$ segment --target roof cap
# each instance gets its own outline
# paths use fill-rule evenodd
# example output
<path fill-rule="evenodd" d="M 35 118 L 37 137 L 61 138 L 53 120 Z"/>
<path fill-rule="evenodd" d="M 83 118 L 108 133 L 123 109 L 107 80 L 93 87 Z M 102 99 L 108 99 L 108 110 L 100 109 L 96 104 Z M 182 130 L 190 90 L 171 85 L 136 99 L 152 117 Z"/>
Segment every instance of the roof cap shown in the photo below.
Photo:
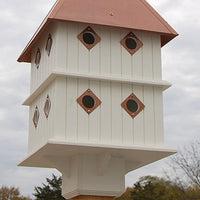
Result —
<path fill-rule="evenodd" d="M 58 0 L 54 5 L 43 22 L 30 41 L 22 53 L 18 60 L 20 62 L 31 62 L 31 50 L 33 45 L 41 34 L 46 26 L 53 20 L 58 20 L 75 22 L 91 24 L 108 26 L 112 27 L 125 28 L 139 30 L 154 32 L 161 34 L 161 46 L 163 46 L 171 40 L 178 35 L 176 31 L 149 5 L 145 0 Z"/>

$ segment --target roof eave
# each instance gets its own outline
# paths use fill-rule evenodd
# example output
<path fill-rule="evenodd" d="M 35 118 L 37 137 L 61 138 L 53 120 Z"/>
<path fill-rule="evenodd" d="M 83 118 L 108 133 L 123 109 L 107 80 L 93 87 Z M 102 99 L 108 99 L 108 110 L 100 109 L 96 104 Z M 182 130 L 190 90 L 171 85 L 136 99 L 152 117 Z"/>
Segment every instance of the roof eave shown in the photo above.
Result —
<path fill-rule="evenodd" d="M 66 20 L 64 20 L 48 18 L 49 19 L 45 19 L 47 20 L 43 22 L 42 26 L 40 26 L 31 39 L 23 51 L 20 56 L 17 60 L 19 62 L 23 62 L 30 63 L 31 61 L 31 52 L 34 44 L 35 44 L 42 34 L 44 30 L 50 23 L 50 22 L 55 21 L 65 21 L 66 23 Z M 176 31 L 172 29 L 173 31 L 172 33 L 168 33 L 156 32 L 154 33 L 157 33 L 161 35 L 161 47 L 163 47 L 165 45 L 177 36 L 178 36 L 177 32 Z M 106 26 L 118 28 L 122 28 L 139 30 L 133 27 L 123 27 L 107 25 L 99 24 L 93 24 L 95 25 Z M 74 23 L 83 23 L 92 25 L 90 24 L 92 23 L 82 22 L 78 22 L 78 21 Z M 143 31 L 147 31 L 149 32 L 149 30 L 140 30 Z M 150 31 L 150 32 L 154 32 L 155 31 Z"/>

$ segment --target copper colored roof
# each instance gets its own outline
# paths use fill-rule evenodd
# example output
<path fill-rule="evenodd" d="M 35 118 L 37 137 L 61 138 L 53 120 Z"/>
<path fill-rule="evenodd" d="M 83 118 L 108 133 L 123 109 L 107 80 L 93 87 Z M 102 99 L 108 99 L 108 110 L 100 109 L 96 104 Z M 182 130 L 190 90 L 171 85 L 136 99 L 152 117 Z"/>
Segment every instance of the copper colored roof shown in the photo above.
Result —
<path fill-rule="evenodd" d="M 27 46 L 22 53 L 18 60 L 20 62 L 31 62 L 31 50 L 32 46 L 40 35 L 45 27 L 53 20 L 57 20 L 77 22 L 84 23 L 100 25 L 115 27 L 156 32 L 161 34 L 161 45 L 163 46 L 171 40 L 177 35 L 176 31 L 144 0 L 58 0 L 41 25 Z"/>

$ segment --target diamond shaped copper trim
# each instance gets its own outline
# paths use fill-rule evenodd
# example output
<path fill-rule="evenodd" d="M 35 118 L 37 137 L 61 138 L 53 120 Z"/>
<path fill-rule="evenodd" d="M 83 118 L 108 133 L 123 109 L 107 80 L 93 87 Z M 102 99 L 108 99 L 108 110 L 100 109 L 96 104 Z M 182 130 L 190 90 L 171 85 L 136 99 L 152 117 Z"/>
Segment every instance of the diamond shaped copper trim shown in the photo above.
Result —
<path fill-rule="evenodd" d="M 93 112 L 101 103 L 101 100 L 89 89 L 87 89 L 77 100 L 77 101 L 82 108 L 89 114 Z M 83 102 L 83 98 L 85 97 L 87 96 L 91 97 L 94 101 L 94 105 L 93 106 L 89 108 L 85 106 Z"/>
<path fill-rule="evenodd" d="M 132 118 L 135 118 L 145 107 L 145 105 L 136 97 L 134 93 L 133 93 L 123 101 L 121 105 Z M 134 100 L 135 103 L 136 101 L 138 108 L 135 112 L 134 110 L 134 112 L 129 109 L 128 110 L 127 103 L 129 100 Z"/>
<path fill-rule="evenodd" d="M 48 118 L 50 111 L 51 106 L 51 102 L 48 94 L 47 96 L 44 107 L 44 111 L 46 118 Z"/>
<path fill-rule="evenodd" d="M 41 58 L 41 52 L 39 48 L 38 47 L 35 58 L 35 63 L 38 70 L 39 66 Z"/>
<path fill-rule="evenodd" d="M 45 50 L 46 50 L 49 57 L 50 54 L 53 40 L 52 39 L 51 34 L 49 34 L 46 44 Z"/>
<path fill-rule="evenodd" d="M 143 45 L 143 44 L 137 37 L 134 33 L 131 32 L 125 36 L 121 41 L 122 42 L 120 42 L 123 47 L 132 55 L 140 49 Z M 126 40 L 129 38 L 131 38 L 135 40 L 137 45 L 135 49 L 131 49 L 127 47 L 126 42 Z"/>
<path fill-rule="evenodd" d="M 33 117 L 33 122 L 36 129 L 38 124 L 39 118 L 39 110 L 37 106 L 36 105 L 35 110 Z"/>
<path fill-rule="evenodd" d="M 101 39 L 92 28 L 88 26 L 85 30 L 84 30 L 77 36 L 78 38 L 88 50 L 91 50 L 95 45 L 101 41 Z M 87 44 L 83 39 L 83 34 L 88 32 L 90 33 L 94 36 L 95 40 L 94 43 L 90 44 Z"/>

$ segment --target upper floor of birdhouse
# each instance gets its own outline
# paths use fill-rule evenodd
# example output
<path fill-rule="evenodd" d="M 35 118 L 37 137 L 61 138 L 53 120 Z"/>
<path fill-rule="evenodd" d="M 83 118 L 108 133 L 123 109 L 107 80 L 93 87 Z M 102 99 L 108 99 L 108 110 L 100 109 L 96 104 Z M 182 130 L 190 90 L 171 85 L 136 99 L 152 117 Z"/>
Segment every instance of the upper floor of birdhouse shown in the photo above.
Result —
<path fill-rule="evenodd" d="M 89 78 L 123 80 L 137 80 L 140 82 L 148 82 L 152 84 L 159 82 L 162 86 L 161 53 L 161 47 L 174 38 L 177 34 L 145 0 L 103 0 L 99 1 L 89 0 L 58 0 L 29 43 L 17 61 L 31 63 L 31 92 L 35 91 L 40 85 L 52 75 L 66 75 L 73 76 L 77 78 L 82 76 Z"/>

